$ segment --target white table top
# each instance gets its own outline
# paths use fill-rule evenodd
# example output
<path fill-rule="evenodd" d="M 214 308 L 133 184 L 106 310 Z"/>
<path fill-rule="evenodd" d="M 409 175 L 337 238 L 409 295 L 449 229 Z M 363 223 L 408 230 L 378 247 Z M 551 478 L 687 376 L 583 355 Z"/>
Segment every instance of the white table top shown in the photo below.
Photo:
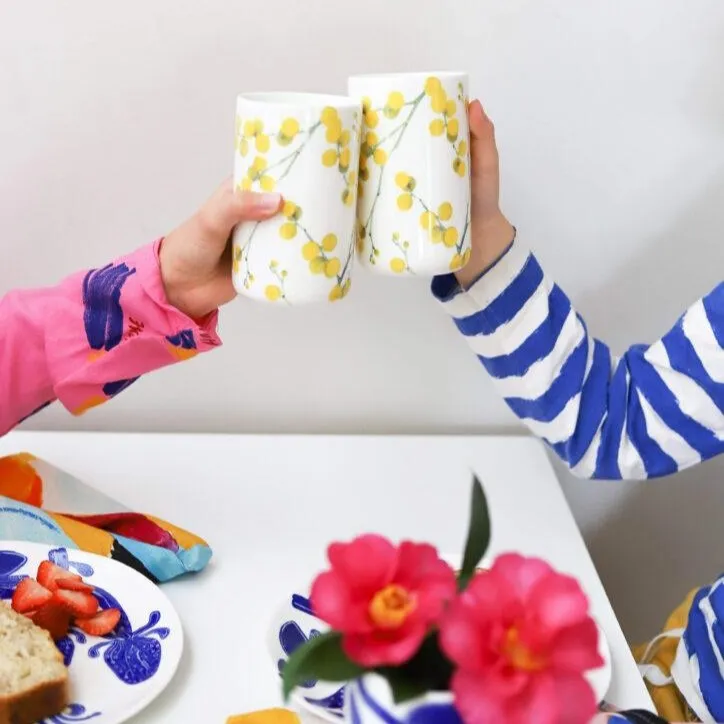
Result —
<path fill-rule="evenodd" d="M 228 715 L 279 705 L 280 684 L 273 665 L 266 655 L 264 640 L 268 618 L 281 600 L 323 568 L 326 544 L 366 532 L 431 541 L 446 553 L 460 553 L 467 525 L 471 469 L 482 479 L 489 500 L 493 526 L 491 554 L 512 549 L 547 559 L 554 566 L 577 577 L 590 597 L 593 612 L 607 635 L 613 658 L 613 682 L 606 700 L 622 708 L 651 708 L 651 702 L 605 592 L 541 444 L 525 437 L 381 437 L 148 435 L 28 432 L 11 434 L 0 441 L 0 455 L 23 450 L 50 461 L 137 510 L 155 514 L 207 538 L 216 553 L 206 572 L 164 585 L 184 624 L 188 645 L 177 676 L 163 695 L 133 722 L 141 724 L 148 722 L 224 722 Z"/>

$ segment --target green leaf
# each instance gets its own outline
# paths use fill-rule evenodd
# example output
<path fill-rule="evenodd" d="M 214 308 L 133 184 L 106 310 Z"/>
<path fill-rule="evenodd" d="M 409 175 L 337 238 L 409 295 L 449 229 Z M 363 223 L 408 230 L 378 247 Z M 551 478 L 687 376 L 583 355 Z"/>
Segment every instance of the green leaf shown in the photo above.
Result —
<path fill-rule="evenodd" d="M 417 653 L 407 662 L 398 668 L 387 667 L 379 668 L 377 672 L 389 682 L 395 703 L 401 703 L 418 697 L 430 691 L 448 691 L 453 671 L 453 666 L 440 650 L 437 630 L 433 631 L 426 637 Z"/>
<path fill-rule="evenodd" d="M 486 552 L 490 541 L 490 522 L 487 501 L 481 483 L 475 475 L 473 479 L 471 499 L 470 520 L 468 533 L 462 565 L 458 578 L 458 587 L 460 591 L 464 590 L 474 575 L 475 571 Z"/>
<path fill-rule="evenodd" d="M 378 672 L 388 681 L 392 692 L 393 699 L 396 704 L 400 704 L 417 698 L 424 695 L 429 690 L 426 682 L 413 676 L 403 668 L 386 668 Z"/>
<path fill-rule="evenodd" d="M 365 673 L 365 669 L 349 660 L 342 650 L 342 635 L 336 632 L 329 632 L 310 639 L 296 649 L 287 660 L 282 671 L 284 701 L 287 701 L 292 690 L 301 683 L 310 679 L 315 679 L 330 682 L 345 682 L 356 678 Z"/>

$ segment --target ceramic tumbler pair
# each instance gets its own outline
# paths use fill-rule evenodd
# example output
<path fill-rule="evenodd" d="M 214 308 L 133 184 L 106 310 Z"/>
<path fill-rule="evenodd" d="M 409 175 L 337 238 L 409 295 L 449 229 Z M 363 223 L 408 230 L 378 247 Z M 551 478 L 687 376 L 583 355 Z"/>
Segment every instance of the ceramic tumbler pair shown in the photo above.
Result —
<path fill-rule="evenodd" d="M 349 79 L 348 96 L 289 93 L 242 94 L 237 98 L 234 179 L 237 189 L 280 192 L 286 201 L 279 215 L 262 222 L 246 222 L 237 227 L 233 240 L 233 280 L 239 295 L 290 305 L 345 298 L 350 288 L 355 257 L 372 271 L 391 275 L 428 277 L 457 270 L 465 266 L 470 254 L 470 207 L 469 134 L 467 116 L 468 80 L 464 73 L 444 73 L 356 76 Z"/>

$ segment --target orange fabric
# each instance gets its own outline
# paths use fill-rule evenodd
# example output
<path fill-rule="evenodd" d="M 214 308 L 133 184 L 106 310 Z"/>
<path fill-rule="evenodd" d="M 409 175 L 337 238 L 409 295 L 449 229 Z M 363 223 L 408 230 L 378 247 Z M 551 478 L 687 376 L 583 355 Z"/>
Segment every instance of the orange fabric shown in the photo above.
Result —
<path fill-rule="evenodd" d="M 98 529 L 59 514 L 53 513 L 47 513 L 61 528 L 65 534 L 74 541 L 79 548 L 85 551 L 106 557 L 110 557 L 114 539 L 112 536 L 104 530 Z"/>
<path fill-rule="evenodd" d="M 273 708 L 229 717 L 226 724 L 300 724 L 300 719 L 298 715 L 290 710 L 279 708 Z"/>
<path fill-rule="evenodd" d="M 0 495 L 37 507 L 43 506 L 43 487 L 41 479 L 30 462 L 32 457 L 28 455 L 0 458 Z"/>

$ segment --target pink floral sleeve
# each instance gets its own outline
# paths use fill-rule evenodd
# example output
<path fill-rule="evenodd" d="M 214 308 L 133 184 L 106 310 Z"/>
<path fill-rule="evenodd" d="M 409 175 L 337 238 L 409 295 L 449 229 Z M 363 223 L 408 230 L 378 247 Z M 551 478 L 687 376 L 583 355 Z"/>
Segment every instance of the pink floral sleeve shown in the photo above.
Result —
<path fill-rule="evenodd" d="M 103 267 L 74 275 L 57 286 L 45 289 L 13 291 L 0 299 L 0 434 L 4 434 L 18 423 L 57 399 L 73 414 L 78 415 L 110 399 L 134 382 L 140 375 L 206 351 L 221 344 L 216 332 L 217 312 L 195 322 L 168 303 L 161 278 L 158 254 L 160 241 Z"/>

